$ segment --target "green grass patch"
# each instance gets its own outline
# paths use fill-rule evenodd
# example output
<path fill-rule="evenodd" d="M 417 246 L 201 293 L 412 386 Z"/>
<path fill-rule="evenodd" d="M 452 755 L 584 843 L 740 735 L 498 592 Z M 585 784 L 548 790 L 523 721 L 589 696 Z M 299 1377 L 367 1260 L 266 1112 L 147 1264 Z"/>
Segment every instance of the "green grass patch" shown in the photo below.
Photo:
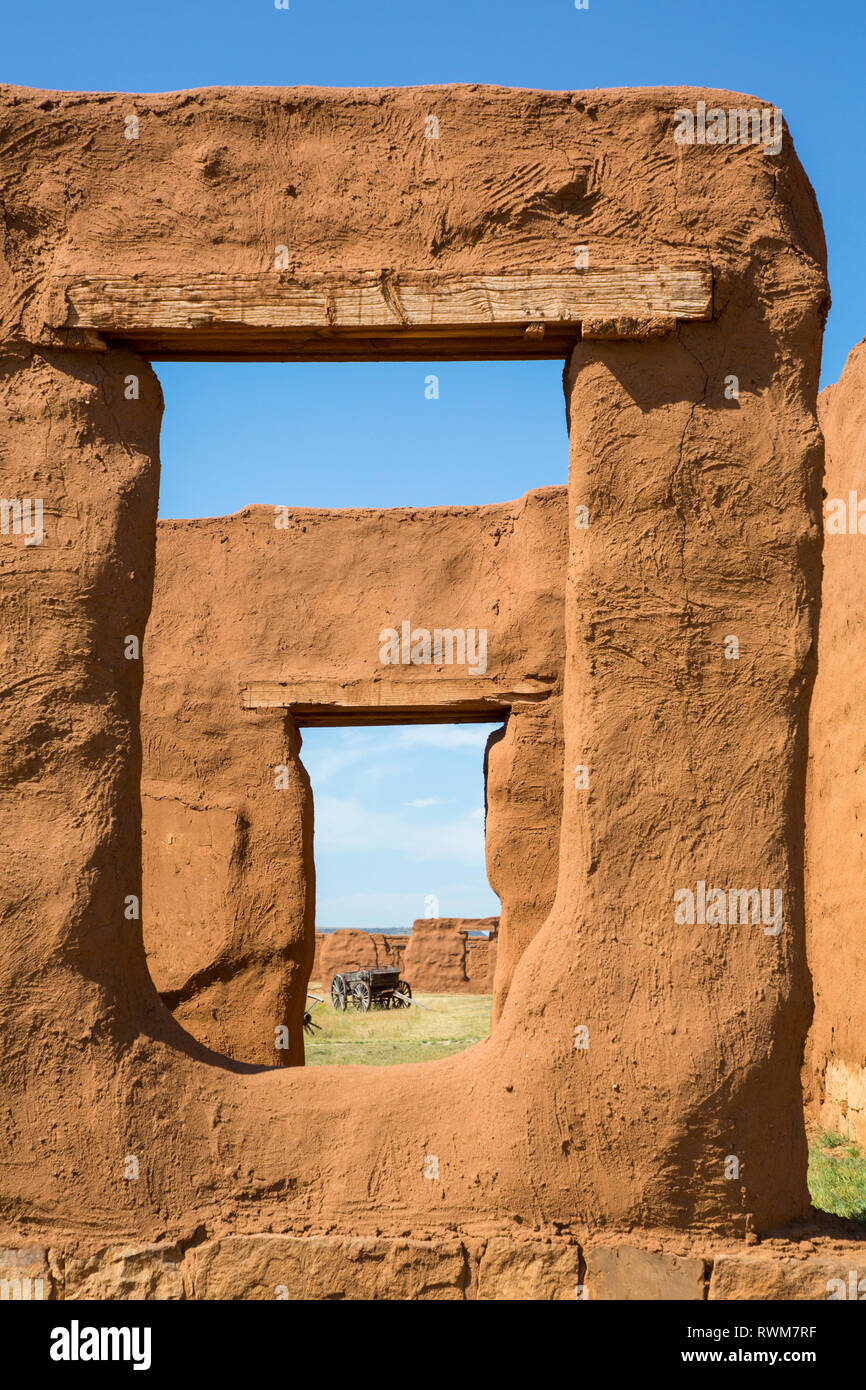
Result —
<path fill-rule="evenodd" d="M 417 1005 L 406 1009 L 371 1010 L 366 1013 L 358 1013 L 350 1007 L 344 1012 L 335 1012 L 331 1007 L 329 993 L 318 984 L 310 984 L 310 992 L 325 997 L 325 1004 L 312 1009 L 312 1018 L 321 1030 L 305 1038 L 306 1062 L 308 1066 L 337 1065 L 363 1065 L 376 1066 L 435 1060 L 460 1052 L 489 1034 L 493 996 L 418 994 Z"/>
<path fill-rule="evenodd" d="M 866 1224 L 866 1154 L 859 1145 L 832 1131 L 821 1131 L 816 1135 L 809 1149 L 808 1184 L 814 1206 L 821 1210 Z"/>

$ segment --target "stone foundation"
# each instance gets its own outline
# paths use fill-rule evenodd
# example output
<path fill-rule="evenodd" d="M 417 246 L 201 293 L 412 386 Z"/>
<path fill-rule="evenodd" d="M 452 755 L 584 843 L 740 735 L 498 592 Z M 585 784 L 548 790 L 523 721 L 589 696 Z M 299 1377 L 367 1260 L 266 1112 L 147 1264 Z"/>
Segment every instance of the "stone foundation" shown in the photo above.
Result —
<path fill-rule="evenodd" d="M 866 1242 L 830 1242 L 825 1252 L 817 1251 L 813 1242 L 773 1242 L 774 1249 L 739 1253 L 707 1245 L 698 1251 L 640 1247 L 626 1242 L 504 1237 L 415 1239 L 333 1235 L 304 1236 L 269 1234 L 233 1234 L 186 1247 L 174 1242 L 96 1247 L 89 1253 L 66 1254 L 62 1245 L 0 1250 L 0 1297 L 89 1300 L 178 1300 L 547 1301 L 866 1300 Z"/>

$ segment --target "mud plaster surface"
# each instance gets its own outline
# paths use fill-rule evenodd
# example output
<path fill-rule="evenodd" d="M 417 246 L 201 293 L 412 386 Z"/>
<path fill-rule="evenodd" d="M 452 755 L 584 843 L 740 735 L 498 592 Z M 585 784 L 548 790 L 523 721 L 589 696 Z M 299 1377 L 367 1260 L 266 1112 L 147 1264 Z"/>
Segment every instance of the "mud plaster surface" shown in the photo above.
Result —
<path fill-rule="evenodd" d="M 0 91 L 0 194 L 6 214 L 0 273 L 6 353 L 0 365 L 0 491 L 47 498 L 50 522 L 43 547 L 4 546 L 0 563 L 3 667 L 0 1004 L 4 1041 L 2 1214 L 21 1231 L 49 1225 L 138 1236 L 229 1226 L 424 1232 L 472 1225 L 741 1232 L 797 1220 L 808 1210 L 799 1069 L 810 1012 L 802 883 L 806 716 L 815 663 L 822 446 L 814 411 L 826 286 L 823 237 L 813 195 L 786 134 L 783 152 L 674 145 L 671 113 L 702 98 L 742 107 L 742 97 L 684 89 L 546 95 L 471 87 L 362 93 L 209 91 L 142 98 Z M 124 635 L 145 632 L 154 579 L 160 390 L 146 363 L 133 356 L 28 349 L 42 325 L 51 275 L 263 268 L 275 243 L 292 243 L 300 266 L 451 268 L 569 267 L 575 243 L 589 241 L 603 258 L 650 259 L 701 252 L 714 267 L 714 319 L 655 342 L 578 343 L 564 372 L 572 442 L 568 505 L 590 507 L 590 533 L 571 531 L 564 608 L 563 795 L 556 900 L 519 960 L 492 1036 L 462 1055 L 429 1065 L 373 1069 L 251 1071 L 201 1049 L 163 1009 L 147 971 L 140 924 L 123 918 L 124 897 L 141 892 L 139 665 L 123 660 Z M 698 880 L 782 889 L 786 924 L 781 935 L 674 926 L 673 892 Z M 453 135 L 432 149 L 421 134 L 432 99 Z M 119 137 L 131 104 L 151 134 L 134 149 Z M 590 794 L 578 795 L 568 773 L 578 763 L 591 767 Z M 131 411 L 122 390 L 128 372 L 141 376 L 141 399 Z M 743 1156 L 741 1182 L 724 1181 L 724 1156 Z M 142 1180 L 124 1181 L 124 1155 L 140 1156 Z M 723 660 L 726 634 L 739 634 L 740 662 Z M 724 400 L 724 377 L 739 375 L 739 403 Z M 439 1156 L 439 1181 L 423 1180 L 427 1154 Z M 589 1050 L 573 1048 L 576 1025 L 589 1027 Z"/>

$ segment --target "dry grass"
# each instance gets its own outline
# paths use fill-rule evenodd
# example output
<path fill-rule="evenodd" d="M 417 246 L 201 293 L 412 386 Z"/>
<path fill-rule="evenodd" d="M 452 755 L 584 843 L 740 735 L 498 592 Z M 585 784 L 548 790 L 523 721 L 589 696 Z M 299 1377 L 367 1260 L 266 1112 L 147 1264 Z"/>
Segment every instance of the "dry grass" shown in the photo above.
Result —
<path fill-rule="evenodd" d="M 489 1034 L 492 996 L 418 994 L 416 1007 L 357 1013 L 350 1007 L 343 1013 L 334 1012 L 330 1003 L 329 991 L 318 984 L 310 984 L 310 992 L 325 998 L 325 1003 L 312 1010 L 313 1021 L 322 1029 L 305 1038 L 307 1066 L 360 1064 L 370 1066 L 434 1060 L 462 1051 Z"/>

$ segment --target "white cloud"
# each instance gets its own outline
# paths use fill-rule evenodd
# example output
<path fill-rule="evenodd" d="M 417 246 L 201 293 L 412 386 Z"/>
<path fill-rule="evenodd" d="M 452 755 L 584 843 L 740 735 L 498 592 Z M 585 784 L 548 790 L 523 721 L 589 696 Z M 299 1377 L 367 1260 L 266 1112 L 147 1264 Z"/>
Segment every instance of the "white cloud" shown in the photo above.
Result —
<path fill-rule="evenodd" d="M 306 742 L 302 742 L 301 759 L 314 782 L 319 784 L 353 768 L 364 766 L 366 778 L 386 776 L 398 754 L 415 750 L 433 750 L 460 753 L 470 752 L 481 759 L 490 733 L 496 725 L 408 725 L 383 729 L 355 728 L 329 730 L 326 741 L 311 731 L 306 732 Z"/>
<path fill-rule="evenodd" d="M 395 927 L 405 931 L 414 918 L 425 916 L 428 894 L 438 898 L 440 915 L 488 916 L 499 910 L 485 873 L 482 758 L 489 731 L 485 725 L 394 726 L 307 730 L 301 755 L 313 783 L 318 924 L 325 926 Z"/>
<path fill-rule="evenodd" d="M 365 740 L 346 738 L 345 735 L 358 732 L 353 730 L 343 730 L 336 746 L 322 746 L 322 742 L 311 739 L 304 744 L 302 733 L 301 761 L 307 769 L 314 786 L 359 765 L 372 763 L 377 757 L 381 757 L 381 752 L 374 749 L 369 738 Z"/>

